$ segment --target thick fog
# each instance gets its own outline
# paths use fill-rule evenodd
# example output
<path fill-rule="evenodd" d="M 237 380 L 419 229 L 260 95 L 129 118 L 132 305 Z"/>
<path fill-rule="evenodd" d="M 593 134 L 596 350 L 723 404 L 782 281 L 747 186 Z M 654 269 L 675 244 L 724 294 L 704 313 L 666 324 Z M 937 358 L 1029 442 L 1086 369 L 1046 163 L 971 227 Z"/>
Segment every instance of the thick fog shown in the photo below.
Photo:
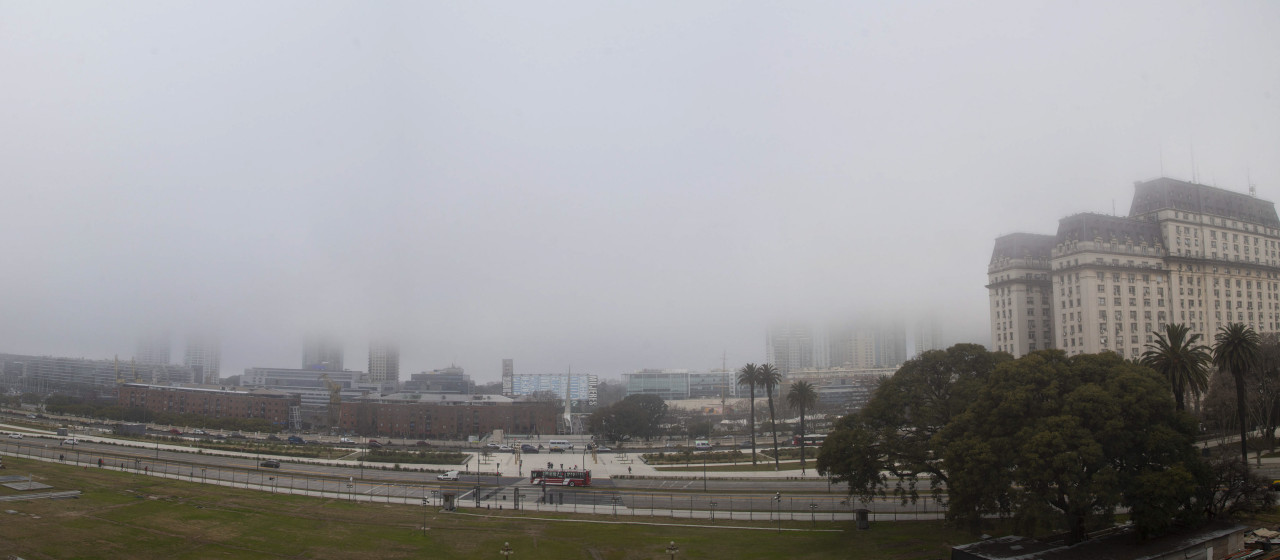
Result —
<path fill-rule="evenodd" d="M 325 330 L 345 337 L 347 368 L 364 370 L 369 337 L 390 335 L 401 341 L 401 376 L 456 363 L 482 382 L 498 378 L 503 358 L 514 358 L 517 373 L 580 371 L 611 377 L 641 368 L 706 368 L 763 361 L 765 325 L 778 317 L 850 317 L 875 312 L 936 312 L 948 341 L 989 342 L 986 268 L 995 236 L 1016 231 L 1054 233 L 1059 217 L 1082 211 L 1128 213 L 1134 182 L 1164 175 L 1280 199 L 1280 4 L 1273 2 L 982 3 L 693 3 L 9 2 L 0 2 L 0 250 L 0 352 L 107 358 L 132 356 L 139 332 L 169 328 L 179 362 L 184 331 L 209 328 L 221 332 L 223 376 L 254 366 L 300 367 L 302 335 Z"/>

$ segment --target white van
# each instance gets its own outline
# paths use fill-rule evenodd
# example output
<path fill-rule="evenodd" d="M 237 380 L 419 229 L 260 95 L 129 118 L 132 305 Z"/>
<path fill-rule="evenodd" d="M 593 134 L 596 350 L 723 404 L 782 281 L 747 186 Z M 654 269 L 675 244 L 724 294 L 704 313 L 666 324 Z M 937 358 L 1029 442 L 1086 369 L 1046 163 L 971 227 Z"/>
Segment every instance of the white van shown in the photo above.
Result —
<path fill-rule="evenodd" d="M 697 439 L 694 444 L 695 450 L 712 450 L 712 444 L 706 439 Z"/>
<path fill-rule="evenodd" d="M 550 452 L 565 452 L 572 449 L 573 446 L 566 440 L 550 440 L 548 444 Z"/>
<path fill-rule="evenodd" d="M 460 472 L 456 470 L 452 470 L 441 474 L 437 476 L 437 480 L 444 481 L 458 481 Z"/>

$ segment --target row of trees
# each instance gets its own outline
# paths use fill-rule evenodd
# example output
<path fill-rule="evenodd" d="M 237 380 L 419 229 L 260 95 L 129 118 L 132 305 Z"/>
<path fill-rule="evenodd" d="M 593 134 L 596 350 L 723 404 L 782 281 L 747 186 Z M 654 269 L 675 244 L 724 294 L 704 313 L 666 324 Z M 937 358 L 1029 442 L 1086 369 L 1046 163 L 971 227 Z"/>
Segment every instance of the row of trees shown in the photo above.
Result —
<path fill-rule="evenodd" d="M 1186 375 L 1181 387 L 1168 371 L 1196 371 L 1194 367 L 1170 367 L 1157 374 L 1158 342 L 1146 359 L 1151 368 L 1110 353 L 1070 356 L 1058 350 L 1042 350 L 1015 360 L 1010 355 L 967 343 L 920 355 L 882 383 L 865 409 L 840 419 L 819 453 L 818 471 L 850 486 L 850 493 L 863 499 L 892 494 L 906 501 L 918 498 L 925 483 L 936 497 L 948 500 L 950 519 L 976 530 L 985 515 L 1011 516 L 1025 533 L 1047 529 L 1066 532 L 1071 543 L 1083 539 L 1087 531 L 1111 524 L 1116 509 L 1125 507 L 1142 535 L 1157 534 L 1176 524 L 1221 515 L 1269 501 L 1264 485 L 1250 478 L 1242 461 L 1213 465 L 1202 459 L 1194 445 L 1198 422 L 1174 402 L 1179 387 L 1189 390 L 1196 382 Z M 1225 329 L 1209 361 L 1233 373 L 1249 360 L 1249 335 L 1242 335 L 1243 346 L 1235 345 L 1237 329 Z M 1165 347 L 1183 347 L 1195 337 L 1172 337 L 1165 331 Z M 1168 364 L 1188 362 L 1169 359 Z"/>
<path fill-rule="evenodd" d="M 755 409 L 756 387 L 763 388 L 766 392 L 774 450 L 775 471 L 779 469 L 779 460 L 776 415 L 773 395 L 774 391 L 782 382 L 782 374 L 771 364 L 757 365 L 749 362 L 738 371 L 737 384 L 748 386 L 750 402 L 749 426 L 753 465 L 757 464 L 755 433 Z M 805 435 L 805 413 L 817 404 L 817 393 L 812 384 L 804 381 L 797 381 L 791 385 L 787 397 L 788 405 L 800 412 L 800 436 Z M 801 436 L 801 459 L 802 473 L 805 468 L 804 439 Z"/>

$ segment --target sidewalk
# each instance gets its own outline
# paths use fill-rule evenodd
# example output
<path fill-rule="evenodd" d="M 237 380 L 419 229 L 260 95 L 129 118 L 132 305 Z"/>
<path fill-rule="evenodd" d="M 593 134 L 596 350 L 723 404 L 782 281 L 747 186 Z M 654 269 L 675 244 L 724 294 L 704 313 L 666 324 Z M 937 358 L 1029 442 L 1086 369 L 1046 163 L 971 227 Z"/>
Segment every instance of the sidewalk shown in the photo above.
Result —
<path fill-rule="evenodd" d="M 551 462 L 557 467 L 591 469 L 593 478 L 613 478 L 620 477 L 683 479 L 731 479 L 787 480 L 801 479 L 821 481 L 827 479 L 816 471 L 812 462 L 804 475 L 800 470 L 766 471 L 720 471 L 708 470 L 705 474 L 701 471 L 661 471 L 639 459 L 642 453 L 622 453 L 612 452 L 596 454 L 594 459 L 590 453 L 568 452 L 530 454 L 494 453 L 486 460 L 478 453 L 469 465 L 473 472 L 491 473 L 497 471 L 507 476 L 527 476 L 530 468 L 540 468 Z M 732 465 L 732 463 L 708 464 L 708 467 Z M 523 461 L 523 465 L 517 465 L 518 458 Z M 690 467 L 702 464 L 690 462 Z M 662 465 L 678 467 L 684 464 Z"/>

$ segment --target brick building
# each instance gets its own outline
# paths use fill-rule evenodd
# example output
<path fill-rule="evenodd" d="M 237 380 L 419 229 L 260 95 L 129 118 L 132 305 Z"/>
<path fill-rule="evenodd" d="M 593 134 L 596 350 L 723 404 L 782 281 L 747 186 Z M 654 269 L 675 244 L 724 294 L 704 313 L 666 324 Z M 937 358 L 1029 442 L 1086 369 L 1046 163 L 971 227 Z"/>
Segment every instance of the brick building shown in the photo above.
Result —
<path fill-rule="evenodd" d="M 356 402 L 342 402 L 339 426 L 345 431 L 367 436 L 379 435 L 412 439 L 445 439 L 487 434 L 499 428 L 510 434 L 532 434 L 547 435 L 556 433 L 560 412 L 555 403 L 537 402 L 518 402 L 498 395 L 416 394 L 401 394 L 367 398 Z"/>
<path fill-rule="evenodd" d="M 276 424 L 288 424 L 291 415 L 301 404 L 298 396 L 276 391 L 260 389 L 248 390 L 232 387 L 219 388 L 211 387 L 179 387 L 127 383 L 119 386 L 118 392 L 119 406 L 138 407 L 153 412 L 165 412 L 181 414 L 193 414 L 215 418 L 260 418 Z"/>

